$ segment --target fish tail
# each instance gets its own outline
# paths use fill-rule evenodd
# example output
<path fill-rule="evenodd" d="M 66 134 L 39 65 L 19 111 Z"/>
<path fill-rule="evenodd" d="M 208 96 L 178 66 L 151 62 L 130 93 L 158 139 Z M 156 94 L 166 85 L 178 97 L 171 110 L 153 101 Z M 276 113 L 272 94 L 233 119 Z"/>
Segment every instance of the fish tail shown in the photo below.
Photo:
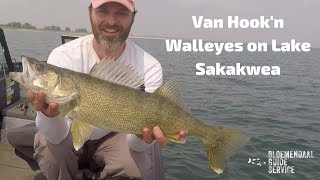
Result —
<path fill-rule="evenodd" d="M 210 166 L 217 174 L 221 174 L 223 171 L 227 161 L 231 155 L 241 148 L 248 142 L 250 138 L 240 131 L 232 129 L 227 128 L 223 128 L 211 127 L 208 126 L 206 132 L 206 133 L 202 138 L 207 154 Z"/>

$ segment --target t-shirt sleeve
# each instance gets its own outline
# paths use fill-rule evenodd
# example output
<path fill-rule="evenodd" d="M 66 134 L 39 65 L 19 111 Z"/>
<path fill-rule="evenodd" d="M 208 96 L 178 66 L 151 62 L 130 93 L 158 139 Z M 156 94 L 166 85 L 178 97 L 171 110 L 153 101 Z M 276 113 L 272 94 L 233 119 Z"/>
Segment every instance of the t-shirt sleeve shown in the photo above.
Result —
<path fill-rule="evenodd" d="M 158 88 L 161 86 L 163 79 L 162 68 L 160 64 L 161 63 L 155 63 L 151 68 L 147 69 L 145 76 L 145 91 L 148 92 L 152 93 Z"/>

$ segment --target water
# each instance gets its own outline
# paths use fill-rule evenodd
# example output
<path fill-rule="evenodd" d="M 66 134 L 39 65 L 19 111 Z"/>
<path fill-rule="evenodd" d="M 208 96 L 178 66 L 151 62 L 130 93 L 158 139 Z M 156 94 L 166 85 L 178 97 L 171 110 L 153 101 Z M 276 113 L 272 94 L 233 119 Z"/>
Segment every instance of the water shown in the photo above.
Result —
<path fill-rule="evenodd" d="M 275 53 L 271 52 L 259 53 L 250 53 L 246 52 L 236 53 L 224 53 L 218 56 L 213 53 L 190 53 L 166 52 L 164 40 L 138 39 L 132 40 L 160 61 L 163 67 L 165 81 L 169 79 L 175 79 L 181 87 L 185 101 L 189 106 L 195 116 L 208 124 L 224 126 L 243 130 L 250 136 L 251 140 L 247 146 L 230 158 L 224 173 L 220 175 L 214 174 L 210 169 L 202 143 L 199 139 L 189 137 L 187 143 L 182 145 L 170 143 L 162 149 L 166 179 L 255 179 L 317 179 L 320 175 L 319 155 L 320 145 L 319 135 L 320 131 L 320 72 L 320 49 L 313 49 L 307 53 Z M 60 33 L 54 32 L 25 32 L 6 30 L 5 32 L 11 53 L 13 58 L 20 59 L 21 54 L 45 60 L 48 56 L 51 50 L 61 44 Z M 281 76 L 248 76 L 230 89 L 227 89 L 244 76 L 196 76 L 195 64 L 202 61 L 208 65 L 213 65 L 217 62 L 224 64 L 234 64 L 239 62 L 243 65 L 276 65 L 281 67 Z M 268 151 L 286 151 L 289 150 L 299 150 L 314 151 L 315 159 L 289 159 L 287 164 L 294 167 L 295 174 L 268 174 L 268 165 L 259 166 L 248 163 L 249 158 L 259 158 L 268 163 Z M 227 88 L 223 95 L 218 95 Z"/>

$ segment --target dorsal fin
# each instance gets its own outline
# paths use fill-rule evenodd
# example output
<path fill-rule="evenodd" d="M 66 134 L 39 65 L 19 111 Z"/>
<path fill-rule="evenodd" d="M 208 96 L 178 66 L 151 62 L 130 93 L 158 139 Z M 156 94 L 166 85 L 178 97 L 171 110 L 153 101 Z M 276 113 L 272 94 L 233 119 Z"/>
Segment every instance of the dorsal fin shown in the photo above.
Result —
<path fill-rule="evenodd" d="M 167 98 L 173 102 L 178 105 L 186 111 L 190 113 L 192 113 L 191 112 L 186 105 L 182 98 L 181 93 L 181 92 L 175 81 L 171 80 L 169 80 L 164 84 L 159 87 L 154 93 L 162 96 Z"/>
<path fill-rule="evenodd" d="M 144 79 L 137 73 L 133 67 L 126 64 L 120 62 L 119 60 L 115 61 L 112 59 L 108 58 L 108 59 L 104 58 L 104 59 L 99 62 L 101 63 L 96 64 L 92 69 L 90 73 L 93 76 L 107 81 L 126 86 L 131 87 L 137 89 L 144 86 Z"/>

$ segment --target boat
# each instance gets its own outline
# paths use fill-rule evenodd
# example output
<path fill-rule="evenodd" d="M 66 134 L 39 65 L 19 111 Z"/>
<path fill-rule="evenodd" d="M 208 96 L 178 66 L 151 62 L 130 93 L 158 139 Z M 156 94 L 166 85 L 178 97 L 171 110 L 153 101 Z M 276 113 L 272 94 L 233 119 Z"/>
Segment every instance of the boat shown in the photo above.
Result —
<path fill-rule="evenodd" d="M 32 154 L 29 156 L 21 155 L 17 149 L 13 147 L 8 143 L 7 135 L 8 129 L 19 128 L 35 128 L 35 121 L 36 113 L 32 104 L 27 102 L 26 94 L 27 90 L 8 77 L 8 73 L 11 71 L 22 71 L 22 62 L 13 62 L 8 48 L 3 29 L 0 28 L 0 40 L 1 44 L 0 49 L 0 67 L 0 121 L 0 169 L 1 179 L 6 180 L 22 180 L 20 179 L 28 180 L 35 179 L 40 180 L 45 179 L 36 163 L 32 161 Z M 153 170 L 150 177 L 146 179 L 154 179 L 152 180 L 164 179 L 164 175 L 160 149 L 156 142 L 155 145 L 151 150 L 153 165 Z M 79 37 L 79 36 L 62 35 L 61 38 L 62 44 Z M 20 141 L 24 141 L 26 137 L 22 133 L 21 137 L 17 137 Z"/>

